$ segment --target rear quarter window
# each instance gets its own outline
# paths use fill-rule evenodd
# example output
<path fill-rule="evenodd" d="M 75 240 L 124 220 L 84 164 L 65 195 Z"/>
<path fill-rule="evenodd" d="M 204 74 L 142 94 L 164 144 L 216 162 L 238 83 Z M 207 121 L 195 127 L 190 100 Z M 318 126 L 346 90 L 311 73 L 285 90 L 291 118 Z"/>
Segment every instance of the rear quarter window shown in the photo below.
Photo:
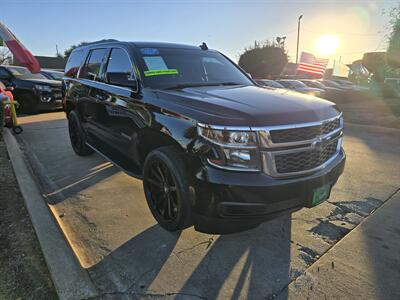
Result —
<path fill-rule="evenodd" d="M 83 60 L 83 50 L 78 50 L 72 52 L 69 57 L 65 67 L 65 76 L 75 78 L 77 75 L 77 73 L 81 64 Z"/>
<path fill-rule="evenodd" d="M 104 61 L 108 52 L 108 49 L 102 48 L 97 48 L 99 49 L 95 49 L 91 50 L 89 56 L 81 70 L 79 74 L 79 78 L 83 78 L 95 81 L 99 81 L 101 76 L 100 71 L 101 73 L 101 68 Z"/>

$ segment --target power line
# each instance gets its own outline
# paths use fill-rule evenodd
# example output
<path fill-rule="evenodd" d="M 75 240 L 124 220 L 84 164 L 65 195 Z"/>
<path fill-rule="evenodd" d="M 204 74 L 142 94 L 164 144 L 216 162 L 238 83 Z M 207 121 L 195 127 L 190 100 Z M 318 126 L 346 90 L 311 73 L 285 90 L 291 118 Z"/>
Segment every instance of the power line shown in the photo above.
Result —
<path fill-rule="evenodd" d="M 381 32 L 373 33 L 367 34 L 369 33 L 356 33 L 340 32 L 336 32 L 336 34 L 344 35 L 359 36 L 375 36 L 383 34 Z M 302 30 L 314 33 L 323 34 L 327 33 L 326 32 L 316 31 L 308 29 L 303 27 Z"/>

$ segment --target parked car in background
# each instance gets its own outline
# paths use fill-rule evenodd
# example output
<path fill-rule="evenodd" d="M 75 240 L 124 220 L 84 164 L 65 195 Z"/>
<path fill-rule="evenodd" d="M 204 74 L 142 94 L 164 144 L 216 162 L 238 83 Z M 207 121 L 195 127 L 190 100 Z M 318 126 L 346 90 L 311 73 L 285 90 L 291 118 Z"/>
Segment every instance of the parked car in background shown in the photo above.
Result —
<path fill-rule="evenodd" d="M 342 98 L 345 97 L 345 92 L 343 89 L 332 87 L 325 85 L 320 81 L 319 80 L 305 79 L 303 79 L 299 80 L 308 86 L 308 87 L 321 89 L 324 90 L 323 98 L 334 101 Z"/>
<path fill-rule="evenodd" d="M 176 231 L 194 225 L 196 230 L 212 233 L 230 233 L 253 228 L 269 219 L 307 207 L 318 205 L 329 197 L 331 189 L 343 171 L 345 163 L 345 154 L 342 147 L 343 117 L 335 104 L 325 100 L 287 92 L 280 89 L 266 89 L 254 84 L 247 74 L 233 62 L 217 51 L 209 49 L 206 45 L 196 46 L 151 42 L 115 42 L 95 42 L 74 49 L 66 65 L 63 81 L 64 107 L 67 116 L 71 145 L 77 155 L 84 156 L 97 151 L 131 175 L 143 180 L 144 193 L 151 212 L 160 225 L 168 231 Z M 127 201 L 133 201 L 127 194 Z"/>
<path fill-rule="evenodd" d="M 355 84 L 352 82 L 348 80 L 338 79 L 331 80 L 337 83 L 341 86 L 345 88 L 351 89 L 352 90 L 361 92 L 365 92 L 369 91 L 369 88 L 367 87 Z"/>
<path fill-rule="evenodd" d="M 61 81 L 64 75 L 64 73 L 59 71 L 47 69 L 41 69 L 40 73 L 47 78 L 52 80 L 56 80 Z"/>
<path fill-rule="evenodd" d="M 309 87 L 305 84 L 298 80 L 286 79 L 279 79 L 281 80 L 276 80 L 276 81 L 287 89 L 293 90 L 301 93 L 319 97 L 323 97 L 324 95 L 324 90 L 322 89 Z"/>
<path fill-rule="evenodd" d="M 328 87 L 329 87 L 345 90 L 349 90 L 349 88 L 345 86 L 343 86 L 340 84 L 332 80 L 321 79 L 323 80 L 319 80 L 322 84 Z"/>
<path fill-rule="evenodd" d="M 277 82 L 273 80 L 265 79 L 255 79 L 256 83 L 257 83 L 262 86 L 276 88 L 285 88 L 284 86 Z"/>
<path fill-rule="evenodd" d="M 19 111 L 30 113 L 37 113 L 42 110 L 62 108 L 61 93 L 61 83 L 62 82 L 48 79 L 41 74 L 33 74 L 26 67 L 0 65 L 0 80 L 5 86 L 14 86 L 14 92 L 13 90 L 14 98 L 19 102 Z"/>

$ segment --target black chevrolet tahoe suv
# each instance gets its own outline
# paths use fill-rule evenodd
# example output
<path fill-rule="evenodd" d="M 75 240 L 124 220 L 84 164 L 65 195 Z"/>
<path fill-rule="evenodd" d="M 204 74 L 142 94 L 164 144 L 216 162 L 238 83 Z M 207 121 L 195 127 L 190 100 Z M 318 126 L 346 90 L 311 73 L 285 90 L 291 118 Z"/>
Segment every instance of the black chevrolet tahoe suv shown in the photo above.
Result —
<path fill-rule="evenodd" d="M 198 47 L 167 43 L 110 41 L 89 44 L 75 49 L 70 56 L 66 66 L 63 83 L 63 106 L 68 118 L 70 139 L 74 151 L 82 157 L 96 151 L 130 175 L 143 180 L 144 192 L 151 212 L 161 226 L 171 232 L 194 225 L 196 230 L 211 233 L 229 233 L 250 229 L 274 217 L 318 204 L 327 199 L 333 186 L 343 171 L 345 163 L 345 154 L 342 148 L 343 115 L 332 102 L 280 89 L 262 89 L 238 66 L 218 51 L 210 50 L 205 43 Z"/>
<path fill-rule="evenodd" d="M 57 109 L 62 108 L 61 87 L 61 81 L 50 80 L 41 74 L 32 74 L 26 67 L 0 65 L 0 81 L 7 86 L 13 86 L 14 88 L 13 92 L 15 100 L 19 102 L 19 110 L 23 112 L 35 114 L 42 110 Z"/>

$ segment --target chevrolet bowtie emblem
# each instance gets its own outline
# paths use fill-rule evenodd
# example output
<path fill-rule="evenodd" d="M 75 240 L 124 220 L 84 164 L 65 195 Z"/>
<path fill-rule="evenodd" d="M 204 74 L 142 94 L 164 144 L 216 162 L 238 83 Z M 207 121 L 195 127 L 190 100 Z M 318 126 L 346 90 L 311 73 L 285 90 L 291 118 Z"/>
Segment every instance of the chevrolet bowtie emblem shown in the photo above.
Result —
<path fill-rule="evenodd" d="M 315 141 L 312 142 L 311 147 L 313 149 L 320 151 L 324 149 L 329 143 L 331 138 L 327 137 L 318 136 Z"/>

